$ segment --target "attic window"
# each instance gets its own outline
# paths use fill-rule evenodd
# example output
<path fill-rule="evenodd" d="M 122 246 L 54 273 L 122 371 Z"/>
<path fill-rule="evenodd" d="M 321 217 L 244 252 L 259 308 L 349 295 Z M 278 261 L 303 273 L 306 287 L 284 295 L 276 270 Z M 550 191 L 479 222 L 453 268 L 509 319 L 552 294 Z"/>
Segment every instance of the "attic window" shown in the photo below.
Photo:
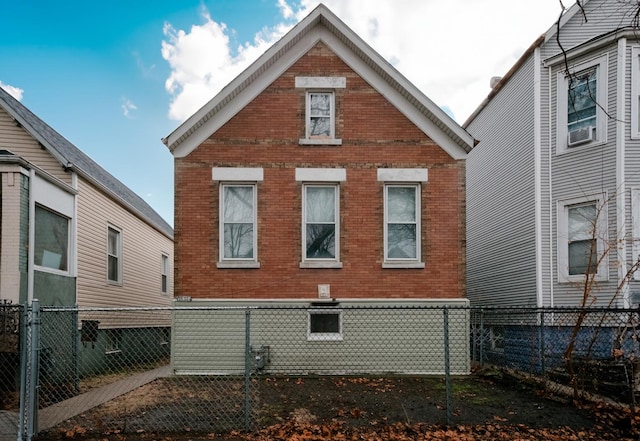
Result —
<path fill-rule="evenodd" d="M 335 129 L 336 109 L 335 89 L 346 88 L 346 77 L 296 77 L 295 82 L 295 88 L 305 89 L 305 137 L 299 140 L 301 145 L 341 145 L 342 141 L 336 137 Z"/>

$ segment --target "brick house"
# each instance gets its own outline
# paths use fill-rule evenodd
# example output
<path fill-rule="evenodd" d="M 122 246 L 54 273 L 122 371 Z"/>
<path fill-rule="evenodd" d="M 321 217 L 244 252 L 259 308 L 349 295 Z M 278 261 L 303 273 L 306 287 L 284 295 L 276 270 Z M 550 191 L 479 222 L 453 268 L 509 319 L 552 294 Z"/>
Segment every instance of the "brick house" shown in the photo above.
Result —
<path fill-rule="evenodd" d="M 163 140 L 175 158 L 175 294 L 196 301 L 242 304 L 261 302 L 303 304 L 329 298 L 338 304 L 369 304 L 383 301 L 396 303 L 465 304 L 465 159 L 474 139 L 325 7 L 320 5 L 215 97 Z"/>

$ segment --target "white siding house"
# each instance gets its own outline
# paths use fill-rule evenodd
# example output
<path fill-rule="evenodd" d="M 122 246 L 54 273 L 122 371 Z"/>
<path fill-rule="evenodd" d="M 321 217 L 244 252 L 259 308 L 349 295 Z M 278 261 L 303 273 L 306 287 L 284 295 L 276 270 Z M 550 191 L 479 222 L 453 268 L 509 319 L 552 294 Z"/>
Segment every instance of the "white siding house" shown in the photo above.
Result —
<path fill-rule="evenodd" d="M 585 0 L 584 13 L 574 4 L 562 17 L 559 30 L 555 24 L 535 42 L 495 86 L 487 98 L 463 125 L 479 142 L 467 158 L 467 289 L 471 305 L 517 306 L 579 306 L 583 304 L 583 289 L 587 275 L 595 281 L 585 305 L 625 307 L 639 303 L 634 294 L 640 287 L 633 277 L 627 284 L 625 276 L 639 257 L 635 239 L 640 238 L 640 221 L 637 194 L 640 187 L 640 59 L 640 40 L 629 13 L 633 6 L 602 0 Z"/>

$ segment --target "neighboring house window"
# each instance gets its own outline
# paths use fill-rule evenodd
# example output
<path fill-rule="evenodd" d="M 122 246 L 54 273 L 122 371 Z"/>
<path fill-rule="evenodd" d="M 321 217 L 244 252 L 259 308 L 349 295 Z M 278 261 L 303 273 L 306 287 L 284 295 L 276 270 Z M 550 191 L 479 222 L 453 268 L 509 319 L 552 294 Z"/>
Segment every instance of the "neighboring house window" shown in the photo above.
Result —
<path fill-rule="evenodd" d="M 161 276 L 161 292 L 166 294 L 168 291 L 168 285 L 169 263 L 169 259 L 168 255 L 162 253 L 161 260 L 162 271 Z"/>
<path fill-rule="evenodd" d="M 258 268 L 257 245 L 257 182 L 262 181 L 263 177 L 262 168 L 213 168 L 213 179 L 221 181 L 219 198 L 220 202 L 219 227 L 219 268 Z"/>
<path fill-rule="evenodd" d="M 301 268 L 341 268 L 340 255 L 340 215 L 339 210 L 340 202 L 339 183 L 346 180 L 346 169 L 325 169 L 297 168 L 296 173 L 296 181 L 303 181 L 302 190 L 302 255 Z"/>
<path fill-rule="evenodd" d="M 70 220 L 66 217 L 52 211 L 37 204 L 35 210 L 35 237 L 34 264 L 41 268 L 46 268 L 65 272 L 69 272 L 69 252 Z"/>
<path fill-rule="evenodd" d="M 300 144 L 341 145 L 341 139 L 336 138 L 336 98 L 335 89 L 346 88 L 346 77 L 295 77 L 295 88 L 302 88 L 306 90 L 305 101 L 305 138 L 300 140 Z"/>
<path fill-rule="evenodd" d="M 631 73 L 631 135 L 631 139 L 640 139 L 640 46 L 632 46 Z"/>
<path fill-rule="evenodd" d="M 406 267 L 423 268 L 424 264 L 421 260 L 421 183 L 427 181 L 427 169 L 378 169 L 378 180 L 384 182 L 384 267 Z"/>
<path fill-rule="evenodd" d="M 328 340 L 339 341 L 343 340 L 342 327 L 342 311 L 334 309 L 317 309 L 308 311 L 308 340 L 313 341 L 324 341 Z"/>
<path fill-rule="evenodd" d="M 557 145 L 558 153 L 566 152 L 580 146 L 587 145 L 597 142 L 606 142 L 607 78 L 606 68 L 607 64 L 607 57 L 603 56 L 577 66 L 571 70 L 568 75 L 565 71 L 558 73 L 557 128 Z"/>
<path fill-rule="evenodd" d="M 105 331 L 106 344 L 105 342 L 105 352 L 109 354 L 110 353 L 117 353 L 121 352 L 122 348 L 122 330 L 118 329 L 109 329 Z"/>
<path fill-rule="evenodd" d="M 594 274 L 596 278 L 600 280 L 606 277 L 606 265 L 602 262 L 598 264 L 599 258 L 603 256 L 606 237 L 606 208 L 603 204 L 603 198 L 588 200 L 575 200 L 560 202 L 558 208 L 558 252 L 559 280 L 562 282 L 579 281 L 584 279 L 585 274 Z"/>
<path fill-rule="evenodd" d="M 121 231 L 114 227 L 108 226 L 107 251 L 107 278 L 109 282 L 120 284 L 122 283 L 122 238 Z"/>

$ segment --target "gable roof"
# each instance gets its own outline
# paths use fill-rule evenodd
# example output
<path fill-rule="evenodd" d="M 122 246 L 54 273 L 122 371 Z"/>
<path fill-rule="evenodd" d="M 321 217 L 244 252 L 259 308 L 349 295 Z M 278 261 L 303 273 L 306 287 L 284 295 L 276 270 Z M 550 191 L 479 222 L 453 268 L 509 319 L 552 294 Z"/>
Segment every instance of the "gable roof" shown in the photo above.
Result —
<path fill-rule="evenodd" d="M 316 8 L 200 109 L 162 140 L 175 157 L 183 157 L 189 154 L 258 95 L 318 42 L 322 41 L 350 67 L 363 78 L 454 159 L 464 159 L 474 144 L 474 139 L 447 114 L 410 82 L 326 7 L 322 3 Z"/>
<path fill-rule="evenodd" d="M 38 117 L 1 87 L 0 88 L 0 106 L 5 110 L 65 168 L 74 171 L 98 187 L 152 226 L 166 236 L 173 239 L 173 228 L 152 208 L 140 197 L 134 192 L 109 173 L 84 153 Z"/>

